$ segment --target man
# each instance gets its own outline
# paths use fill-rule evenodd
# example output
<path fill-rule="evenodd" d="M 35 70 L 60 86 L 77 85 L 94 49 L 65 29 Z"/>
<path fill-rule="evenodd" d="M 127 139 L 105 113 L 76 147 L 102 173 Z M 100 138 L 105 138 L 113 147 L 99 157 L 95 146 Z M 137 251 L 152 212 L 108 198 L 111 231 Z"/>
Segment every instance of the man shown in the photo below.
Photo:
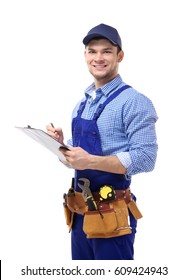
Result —
<path fill-rule="evenodd" d="M 85 47 L 85 59 L 89 70 L 95 81 L 85 91 L 84 97 L 73 110 L 72 119 L 72 137 L 69 142 L 70 150 L 61 150 L 70 166 L 75 170 L 74 190 L 77 195 L 84 191 L 80 184 L 85 178 L 92 195 L 86 195 L 86 202 L 87 208 L 81 213 L 75 209 L 71 235 L 72 249 L 72 260 L 93 260 L 130 260 L 134 259 L 134 244 L 137 222 L 141 215 L 135 202 L 136 198 L 130 191 L 131 176 L 135 174 L 152 171 L 155 165 L 157 153 L 157 143 L 155 129 L 155 124 L 157 120 L 155 109 L 150 100 L 145 96 L 126 84 L 118 73 L 118 67 L 124 56 L 121 39 L 116 29 L 105 24 L 100 24 L 90 30 L 83 40 Z M 63 133 L 61 129 L 47 125 L 47 132 L 59 141 L 63 142 Z M 89 198 L 90 198 L 94 209 L 90 209 Z"/>

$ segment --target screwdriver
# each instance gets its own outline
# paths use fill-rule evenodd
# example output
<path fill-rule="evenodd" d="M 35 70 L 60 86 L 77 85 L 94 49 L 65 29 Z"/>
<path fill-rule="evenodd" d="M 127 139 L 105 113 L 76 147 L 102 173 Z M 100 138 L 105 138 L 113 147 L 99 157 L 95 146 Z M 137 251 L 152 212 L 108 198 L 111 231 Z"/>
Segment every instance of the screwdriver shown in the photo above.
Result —
<path fill-rule="evenodd" d="M 87 199 L 88 210 L 90 211 L 94 211 L 97 210 L 97 205 L 92 196 L 88 196 Z"/>

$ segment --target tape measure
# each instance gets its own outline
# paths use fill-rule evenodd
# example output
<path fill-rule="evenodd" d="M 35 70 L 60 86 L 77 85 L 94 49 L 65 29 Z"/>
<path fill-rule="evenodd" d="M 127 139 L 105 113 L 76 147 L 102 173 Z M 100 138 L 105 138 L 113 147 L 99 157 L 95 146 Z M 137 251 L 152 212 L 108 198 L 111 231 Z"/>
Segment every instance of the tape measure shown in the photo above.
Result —
<path fill-rule="evenodd" d="M 100 201 L 107 200 L 114 200 L 116 198 L 116 194 L 112 186 L 108 185 L 105 185 L 101 187 L 99 193 L 100 197 Z"/>

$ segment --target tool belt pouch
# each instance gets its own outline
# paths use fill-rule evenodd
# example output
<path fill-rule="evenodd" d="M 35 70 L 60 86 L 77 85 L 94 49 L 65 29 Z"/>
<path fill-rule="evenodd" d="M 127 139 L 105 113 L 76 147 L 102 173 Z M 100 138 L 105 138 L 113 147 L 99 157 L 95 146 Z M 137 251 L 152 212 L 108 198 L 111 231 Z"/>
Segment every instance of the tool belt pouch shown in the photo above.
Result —
<path fill-rule="evenodd" d="M 124 199 L 120 199 L 112 202 L 105 203 L 101 202 L 99 207 L 99 211 L 87 211 L 84 216 L 83 230 L 86 234 L 88 238 L 99 238 L 112 237 L 121 235 L 131 233 L 131 229 L 129 223 L 129 214 L 127 206 Z"/>
<path fill-rule="evenodd" d="M 64 205 L 64 214 L 66 223 L 69 229 L 69 232 L 71 230 L 72 226 L 74 213 L 70 211 L 70 209 L 66 206 L 68 205 Z"/>
<path fill-rule="evenodd" d="M 86 204 L 81 194 L 76 192 L 75 191 L 74 195 L 70 196 L 67 196 L 66 199 L 67 206 L 71 212 L 75 212 L 76 213 L 84 215 L 83 214 L 85 213 L 86 209 Z"/>

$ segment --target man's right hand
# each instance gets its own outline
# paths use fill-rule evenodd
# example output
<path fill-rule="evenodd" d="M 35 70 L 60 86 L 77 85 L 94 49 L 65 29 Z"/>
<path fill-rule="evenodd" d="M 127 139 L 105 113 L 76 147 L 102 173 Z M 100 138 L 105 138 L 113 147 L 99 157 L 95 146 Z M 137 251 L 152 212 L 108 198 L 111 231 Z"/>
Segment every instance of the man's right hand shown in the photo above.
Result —
<path fill-rule="evenodd" d="M 62 143 L 63 143 L 64 137 L 62 130 L 62 128 L 58 127 L 56 128 L 51 125 L 47 125 L 46 128 L 48 134 L 59 142 Z"/>

